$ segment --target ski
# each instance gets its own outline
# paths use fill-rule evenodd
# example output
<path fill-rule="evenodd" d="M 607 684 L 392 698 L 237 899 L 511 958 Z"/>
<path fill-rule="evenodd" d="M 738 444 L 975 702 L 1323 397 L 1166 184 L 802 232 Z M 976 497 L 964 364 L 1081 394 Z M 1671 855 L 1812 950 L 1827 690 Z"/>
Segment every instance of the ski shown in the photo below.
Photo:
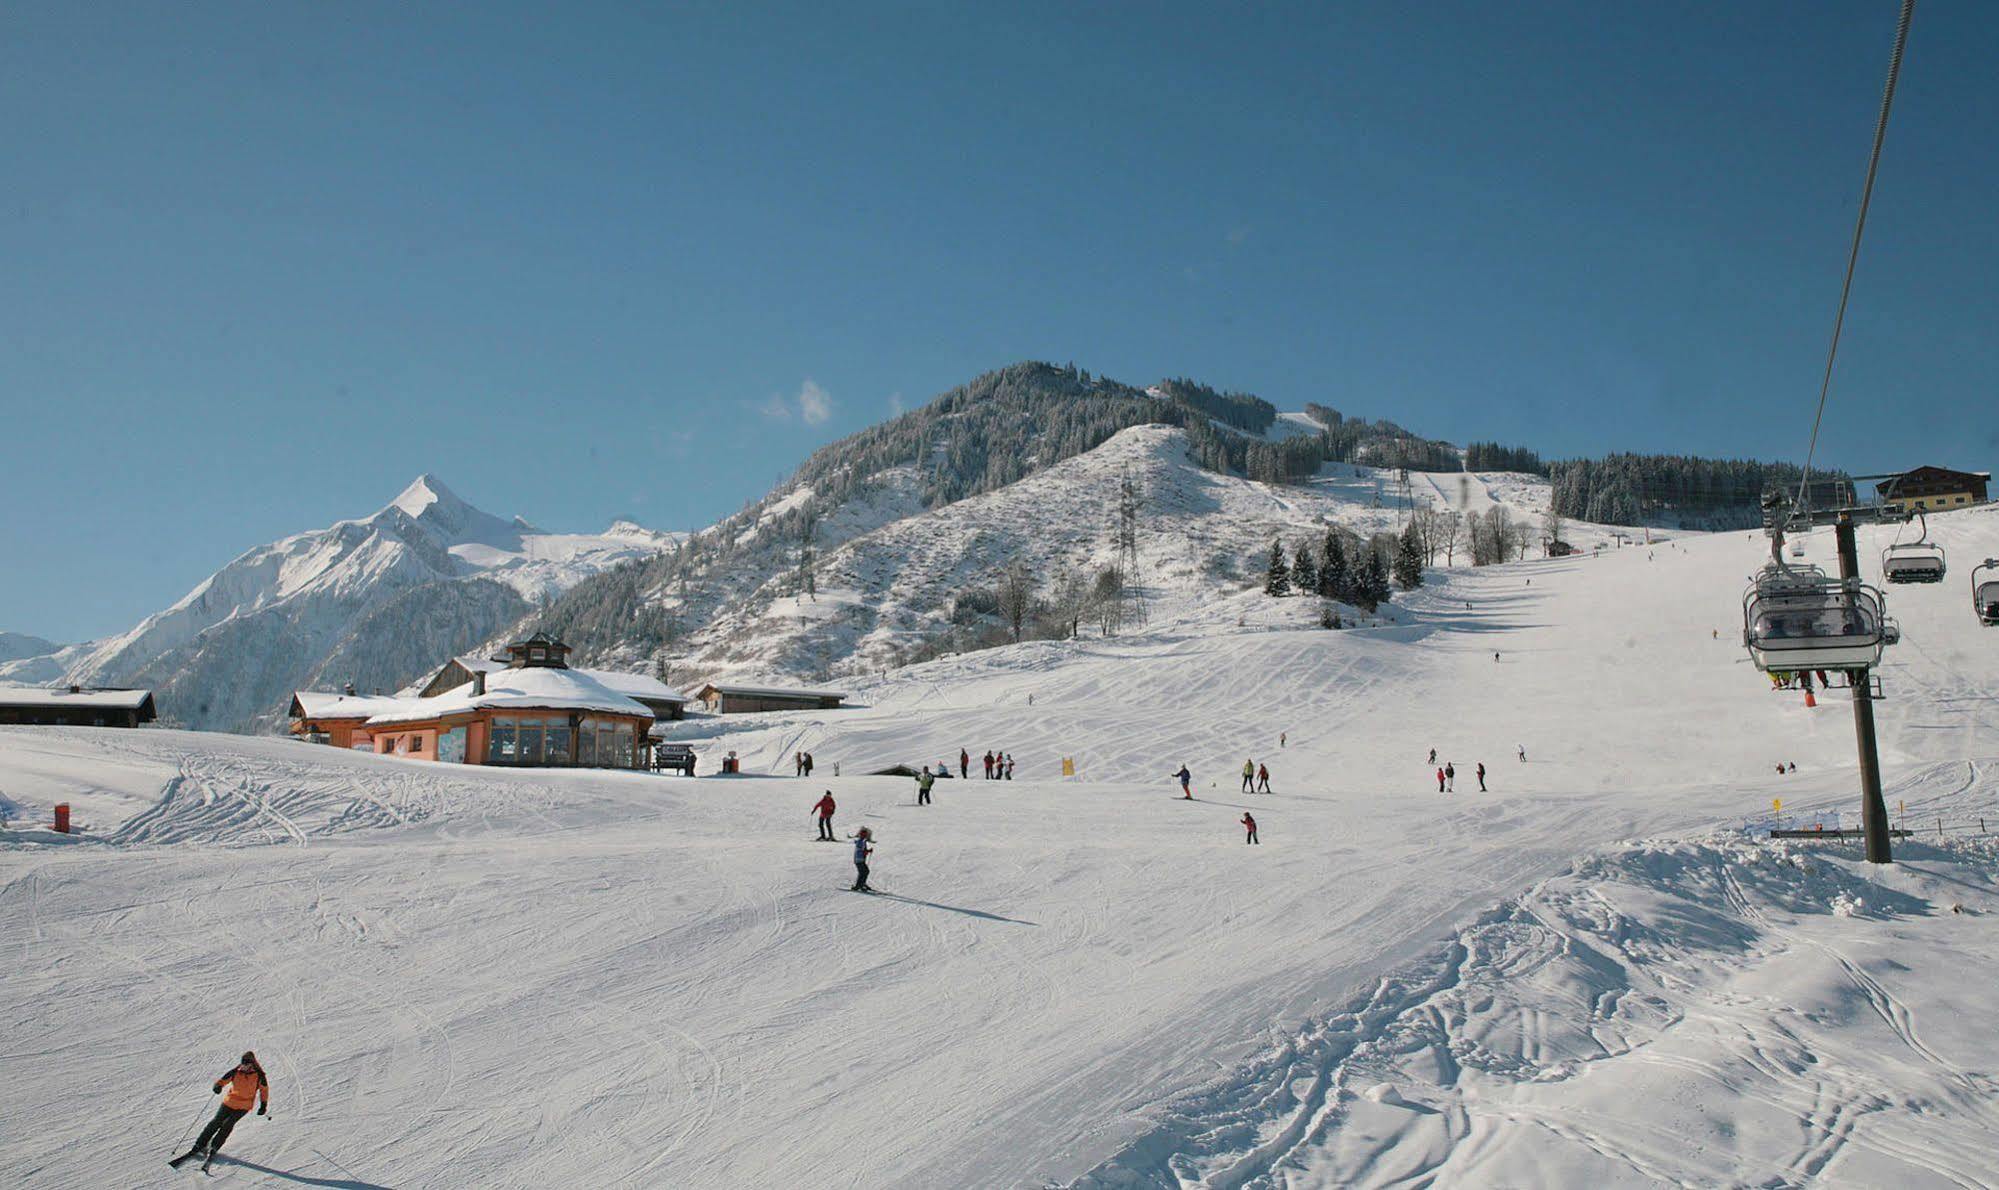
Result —
<path fill-rule="evenodd" d="M 177 1169 L 184 1163 L 196 1156 L 198 1152 L 197 1150 L 191 1150 L 178 1157 L 169 1160 L 169 1164 L 171 1168 Z"/>

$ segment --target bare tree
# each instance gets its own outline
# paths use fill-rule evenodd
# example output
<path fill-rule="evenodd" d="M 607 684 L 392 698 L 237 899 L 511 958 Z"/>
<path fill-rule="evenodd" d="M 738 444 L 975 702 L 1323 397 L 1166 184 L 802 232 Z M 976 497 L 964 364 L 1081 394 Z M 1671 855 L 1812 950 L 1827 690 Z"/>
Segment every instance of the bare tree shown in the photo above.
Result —
<path fill-rule="evenodd" d="M 1024 564 L 1016 562 L 1001 577 L 995 589 L 995 599 L 1001 616 L 1008 626 L 1015 642 L 1019 641 L 1034 604 L 1034 584 Z"/>
<path fill-rule="evenodd" d="M 1465 516 L 1460 510 L 1453 508 L 1441 511 L 1438 515 L 1438 539 L 1446 555 L 1446 565 L 1453 565 L 1455 549 L 1460 547 L 1463 538 Z"/>
<path fill-rule="evenodd" d="M 1552 502 L 1543 517 L 1543 532 L 1546 539 L 1546 549 L 1551 552 L 1554 544 L 1561 541 L 1565 524 L 1564 519 Z"/>

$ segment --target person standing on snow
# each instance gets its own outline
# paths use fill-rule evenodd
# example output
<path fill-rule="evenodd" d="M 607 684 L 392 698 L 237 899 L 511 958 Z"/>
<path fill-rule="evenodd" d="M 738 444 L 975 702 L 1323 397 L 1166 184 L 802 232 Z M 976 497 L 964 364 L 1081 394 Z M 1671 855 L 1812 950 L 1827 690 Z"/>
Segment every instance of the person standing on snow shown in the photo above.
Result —
<path fill-rule="evenodd" d="M 1477 762 L 1476 775 L 1478 781 L 1480 792 L 1487 792 L 1485 780 L 1486 772 L 1486 768 L 1482 762 Z"/>
<path fill-rule="evenodd" d="M 969 756 L 967 751 L 961 748 L 960 759 L 961 779 L 968 779 L 969 775 Z"/>
<path fill-rule="evenodd" d="M 1257 774 L 1258 782 L 1256 791 L 1267 795 L 1271 792 L 1269 784 L 1269 773 L 1266 765 L 1259 765 Z"/>
<path fill-rule="evenodd" d="M 804 764 L 802 752 L 794 752 L 794 777 L 802 777 L 804 774 Z"/>
<path fill-rule="evenodd" d="M 225 1095 L 215 1116 L 198 1136 L 194 1146 L 189 1152 L 171 1160 L 170 1165 L 176 1168 L 199 1153 L 204 1156 L 202 1169 L 206 1171 L 212 1159 L 229 1137 L 235 1125 L 255 1103 L 259 1115 L 267 1114 L 269 1093 L 267 1078 L 253 1051 L 246 1051 L 238 1065 L 217 1079 L 212 1086 L 212 1093 Z"/>
<path fill-rule="evenodd" d="M 868 861 L 872 854 L 873 848 L 871 843 L 872 836 L 870 828 L 862 827 L 854 838 L 854 851 L 853 860 L 856 870 L 856 880 L 850 891 L 871 892 L 868 883 L 870 869 Z"/>
<path fill-rule="evenodd" d="M 1437 754 L 1435 748 L 1430 748 L 1428 758 L 1428 763 L 1432 765 L 1436 763 Z"/>
<path fill-rule="evenodd" d="M 1280 732 L 1280 748 L 1287 746 L 1288 732 Z"/>
<path fill-rule="evenodd" d="M 1518 745 L 1518 755 L 1519 761 L 1523 763 L 1527 760 L 1524 745 Z"/>
<path fill-rule="evenodd" d="M 1013 779 L 1015 762 L 1010 754 L 1005 757 L 1004 766 L 1004 770 L 1005 780 L 1010 781 Z"/>
<path fill-rule="evenodd" d="M 1444 769 L 1444 772 L 1447 784 L 1446 792 L 1454 792 L 1455 770 L 1453 764 L 1447 762 Z"/>
<path fill-rule="evenodd" d="M 1446 775 L 1443 769 L 1439 768 L 1436 773 L 1439 794 L 1445 792 L 1446 784 Z"/>
<path fill-rule="evenodd" d="M 804 775 L 808 776 L 812 775 L 814 767 L 814 758 L 810 752 L 804 752 L 803 757 Z"/>
<path fill-rule="evenodd" d="M 832 821 L 836 807 L 832 793 L 828 789 L 811 810 L 817 816 L 819 833 L 817 841 L 837 841 L 832 826 Z"/>
<path fill-rule="evenodd" d="M 918 791 L 917 806 L 923 806 L 931 804 L 931 790 L 936 777 L 926 765 L 917 778 Z"/>
<path fill-rule="evenodd" d="M 1174 775 L 1178 780 L 1183 792 L 1183 799 L 1192 800 L 1191 789 L 1192 774 L 1184 763 Z"/>
<path fill-rule="evenodd" d="M 1241 820 L 1242 825 L 1246 828 L 1246 844 L 1260 844 L 1257 834 L 1257 825 L 1253 815 L 1246 811 Z"/>
<path fill-rule="evenodd" d="M 988 780 L 992 779 L 992 772 L 994 759 L 992 754 L 989 750 L 984 756 L 984 779 Z"/>
<path fill-rule="evenodd" d="M 1254 791 L 1255 766 L 1253 760 L 1246 760 L 1242 772 L 1242 781 L 1241 792 L 1249 793 Z"/>

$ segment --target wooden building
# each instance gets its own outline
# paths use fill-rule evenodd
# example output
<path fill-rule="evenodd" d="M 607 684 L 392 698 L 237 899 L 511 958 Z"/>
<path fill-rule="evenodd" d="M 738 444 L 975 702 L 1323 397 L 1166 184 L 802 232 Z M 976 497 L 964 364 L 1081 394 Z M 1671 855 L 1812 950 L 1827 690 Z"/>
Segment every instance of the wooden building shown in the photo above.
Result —
<path fill-rule="evenodd" d="M 97 688 L 69 685 L 55 688 L 19 687 L 0 687 L 0 725 L 37 725 L 129 728 L 155 721 L 157 714 L 151 691 L 143 689 Z"/>
<path fill-rule="evenodd" d="M 1882 502 L 1901 511 L 1930 511 L 1966 507 L 1987 502 L 1990 472 L 1966 472 L 1931 466 L 1923 466 L 1878 482 L 1876 488 Z"/>
<path fill-rule="evenodd" d="M 293 701 L 293 733 L 345 745 L 408 758 L 467 764 L 556 767 L 636 768 L 646 764 L 647 734 L 655 719 L 651 708 L 566 665 L 569 647 L 541 633 L 507 647 L 508 663 L 493 669 L 474 667 L 465 683 L 424 697 L 359 699 L 349 695 L 296 694 Z"/>
<path fill-rule="evenodd" d="M 833 691 L 711 683 L 699 689 L 696 695 L 713 714 L 733 714 L 839 708 L 847 694 Z"/>
<path fill-rule="evenodd" d="M 688 705 L 694 701 L 692 697 L 674 690 L 653 676 L 598 669 L 575 669 L 571 671 L 583 674 L 651 709 L 657 721 L 683 720 Z M 419 689 L 419 697 L 434 697 L 469 683 L 476 672 L 493 673 L 511 666 L 511 657 L 481 658 L 468 655 L 451 659 Z M 543 636 L 545 646 L 559 648 L 566 658 L 568 647 Z"/>

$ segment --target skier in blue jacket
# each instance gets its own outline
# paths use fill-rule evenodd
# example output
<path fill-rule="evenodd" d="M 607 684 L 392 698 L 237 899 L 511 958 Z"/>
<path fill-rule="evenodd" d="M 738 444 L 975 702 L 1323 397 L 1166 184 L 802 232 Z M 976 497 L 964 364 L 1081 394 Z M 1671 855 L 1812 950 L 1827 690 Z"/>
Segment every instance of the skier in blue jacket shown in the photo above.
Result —
<path fill-rule="evenodd" d="M 863 826 L 854 838 L 855 847 L 853 860 L 856 868 L 856 880 L 851 891 L 873 891 L 868 887 L 869 869 L 868 860 L 872 853 L 871 830 Z"/>

